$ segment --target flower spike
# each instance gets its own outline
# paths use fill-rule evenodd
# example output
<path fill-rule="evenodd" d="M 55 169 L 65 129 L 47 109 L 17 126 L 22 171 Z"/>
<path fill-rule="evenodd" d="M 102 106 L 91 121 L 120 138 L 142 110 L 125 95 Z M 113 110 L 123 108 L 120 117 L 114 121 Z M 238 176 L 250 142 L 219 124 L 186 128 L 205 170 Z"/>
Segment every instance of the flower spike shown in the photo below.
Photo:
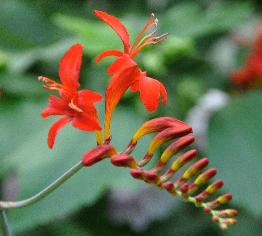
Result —
<path fill-rule="evenodd" d="M 126 149 L 121 153 L 111 157 L 111 163 L 116 166 L 126 167 L 130 168 L 130 173 L 133 178 L 141 180 L 149 184 L 152 184 L 187 202 L 193 203 L 196 207 L 203 208 L 204 212 L 211 215 L 213 221 L 217 223 L 223 229 L 227 229 L 229 225 L 235 224 L 238 221 L 234 218 L 237 214 L 237 210 L 233 209 L 225 209 L 213 210 L 227 203 L 232 199 L 232 195 L 229 193 L 222 195 L 213 200 L 208 200 L 224 185 L 223 181 L 219 179 L 209 183 L 209 182 L 217 173 L 216 169 L 212 168 L 205 170 L 208 164 L 208 158 L 203 158 L 191 164 L 196 156 L 198 150 L 192 149 L 180 154 L 180 152 L 187 148 L 194 140 L 191 127 L 185 123 L 168 117 L 161 117 L 145 122 L 136 132 Z M 153 132 L 158 132 L 151 142 L 147 152 L 141 160 L 136 160 L 131 154 L 140 138 Z M 155 150 L 162 146 L 167 142 L 172 142 L 163 152 L 159 159 L 154 166 L 147 169 L 142 168 L 149 163 Z M 190 165 L 180 174 L 179 174 L 182 169 L 186 165 Z M 171 159 L 177 154 L 179 155 L 170 163 Z M 201 187 L 208 185 L 203 191 Z M 175 174 L 179 176 L 174 179 Z"/>

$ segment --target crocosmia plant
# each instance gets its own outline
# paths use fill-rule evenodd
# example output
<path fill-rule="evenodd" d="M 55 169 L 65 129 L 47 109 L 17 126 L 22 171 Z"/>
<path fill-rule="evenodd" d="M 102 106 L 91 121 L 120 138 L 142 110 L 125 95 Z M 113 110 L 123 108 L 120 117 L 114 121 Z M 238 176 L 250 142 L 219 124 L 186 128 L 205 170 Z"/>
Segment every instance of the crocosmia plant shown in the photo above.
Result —
<path fill-rule="evenodd" d="M 110 65 L 107 70 L 110 80 L 106 89 L 104 99 L 101 94 L 87 89 L 80 89 L 79 77 L 82 61 L 83 45 L 77 43 L 71 46 L 60 61 L 58 72 L 59 76 L 59 83 L 42 75 L 38 79 L 44 83 L 43 87 L 55 94 L 49 95 L 47 107 L 42 110 L 42 117 L 56 116 L 60 117 L 50 128 L 48 134 L 48 147 L 53 148 L 57 134 L 66 125 L 71 123 L 73 127 L 85 132 L 94 132 L 97 145 L 79 157 L 80 161 L 50 185 L 34 196 L 20 201 L 0 201 L 1 210 L 24 207 L 34 203 L 45 197 L 82 168 L 92 166 L 105 159 L 110 159 L 112 164 L 117 167 L 125 167 L 129 170 L 131 178 L 153 185 L 162 190 L 166 191 L 175 197 L 202 209 L 223 229 L 227 229 L 229 225 L 236 224 L 237 209 L 223 209 L 223 205 L 229 202 L 233 196 L 229 193 L 220 195 L 216 193 L 223 187 L 222 179 L 211 180 L 217 173 L 216 168 L 208 168 L 208 158 L 197 158 L 197 150 L 189 147 L 195 139 L 190 125 L 173 117 L 157 117 L 147 121 L 135 130 L 129 142 L 123 150 L 117 150 L 113 142 L 121 137 L 111 137 L 110 124 L 113 117 L 113 112 L 128 89 L 134 92 L 139 92 L 140 98 L 147 112 L 155 112 L 158 107 L 167 103 L 167 91 L 164 85 L 157 79 L 153 78 L 140 68 L 136 59 L 137 54 L 142 52 L 142 48 L 157 44 L 166 38 L 168 34 L 157 35 L 157 27 L 158 21 L 152 13 L 148 20 L 131 45 L 130 38 L 127 28 L 118 18 L 105 12 L 96 10 L 95 15 L 116 32 L 123 44 L 123 51 L 112 49 L 103 52 L 95 58 L 97 63 L 107 57 L 114 57 L 114 61 Z M 151 137 L 151 141 L 144 151 L 144 156 L 137 157 L 132 154 L 139 141 L 146 136 Z M 105 105 L 104 122 L 99 121 L 96 103 L 103 101 Z M 64 132 L 60 132 L 59 137 Z"/>

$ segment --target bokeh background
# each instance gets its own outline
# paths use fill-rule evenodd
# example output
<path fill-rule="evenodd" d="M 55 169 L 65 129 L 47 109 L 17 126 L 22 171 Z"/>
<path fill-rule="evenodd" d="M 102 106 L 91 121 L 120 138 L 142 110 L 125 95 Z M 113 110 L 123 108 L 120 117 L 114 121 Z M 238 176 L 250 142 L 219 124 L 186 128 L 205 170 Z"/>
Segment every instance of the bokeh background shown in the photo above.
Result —
<path fill-rule="evenodd" d="M 110 59 L 96 66 L 94 57 L 105 49 L 122 47 L 121 42 L 110 28 L 94 17 L 93 9 L 104 10 L 119 17 L 127 26 L 133 39 L 147 20 L 150 13 L 154 12 L 159 19 L 159 33 L 169 32 L 169 38 L 157 46 L 147 48 L 138 58 L 139 63 L 152 77 L 156 77 L 166 85 L 169 95 L 168 106 L 160 107 L 156 113 L 149 115 L 139 101 L 137 94 L 127 93 L 114 114 L 112 127 L 113 143 L 120 148 L 124 148 L 139 125 L 147 119 L 157 116 L 170 116 L 187 121 L 193 126 L 197 140 L 195 144 L 203 156 L 209 156 L 210 164 L 218 169 L 218 177 L 225 181 L 224 192 L 229 191 L 235 196 L 231 206 L 239 209 L 238 224 L 233 226 L 226 232 L 222 232 L 202 211 L 172 197 L 163 191 L 146 185 L 131 178 L 127 170 L 111 166 L 110 161 L 104 161 L 89 169 L 84 169 L 47 198 L 36 204 L 26 208 L 7 211 L 15 235 L 86 236 L 132 235 L 204 236 L 255 236 L 262 235 L 262 99 L 261 86 L 257 83 L 246 86 L 238 86 L 230 80 L 232 72 L 243 66 L 255 40 L 259 34 L 259 26 L 262 21 L 262 9 L 258 1 L 244 0 L 197 0 L 132 0 L 66 0 L 62 1 L 40 0 L 0 0 L 0 175 L 2 199 L 21 199 L 32 195 L 47 185 L 78 161 L 87 150 L 95 145 L 94 136 L 80 131 L 68 126 L 59 133 L 54 150 L 48 150 L 46 142 L 48 129 L 54 119 L 42 120 L 39 113 L 46 105 L 49 92 L 41 88 L 41 83 L 36 80 L 40 74 L 56 79 L 59 60 L 65 51 L 75 42 L 81 42 L 86 47 L 81 74 L 82 88 L 89 88 L 103 93 L 109 79 L 106 74 L 106 67 L 111 63 Z M 142 156 L 146 145 L 140 145 L 136 153 L 138 157 Z M 102 117 L 103 106 L 99 108 Z"/>

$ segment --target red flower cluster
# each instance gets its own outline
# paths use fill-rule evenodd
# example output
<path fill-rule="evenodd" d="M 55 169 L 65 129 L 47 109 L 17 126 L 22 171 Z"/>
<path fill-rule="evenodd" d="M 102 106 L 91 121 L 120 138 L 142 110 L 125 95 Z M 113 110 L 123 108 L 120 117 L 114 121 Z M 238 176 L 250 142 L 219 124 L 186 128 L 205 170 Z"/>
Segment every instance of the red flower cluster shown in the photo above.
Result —
<path fill-rule="evenodd" d="M 232 82 L 238 86 L 245 88 L 252 86 L 256 86 L 257 85 L 262 84 L 262 35 L 261 35 L 259 36 L 258 36 L 254 43 L 253 47 L 251 51 L 247 57 L 244 65 L 241 69 L 237 70 L 231 74 L 231 78 Z"/>
<path fill-rule="evenodd" d="M 110 122 L 113 111 L 121 98 L 128 88 L 131 88 L 132 92 L 140 91 L 140 97 L 145 106 L 150 112 L 154 112 L 158 108 L 160 97 L 161 94 L 163 104 L 166 104 L 167 100 L 167 93 L 163 84 L 156 80 L 147 76 L 147 73 L 142 71 L 134 60 L 135 57 L 145 45 L 156 44 L 165 39 L 167 34 L 164 34 L 160 36 L 155 36 L 157 31 L 156 29 L 145 37 L 144 34 L 148 29 L 156 26 L 158 21 L 152 14 L 149 20 L 136 38 L 134 44 L 130 47 L 130 40 L 128 32 L 125 26 L 120 22 L 118 18 L 101 11 L 95 11 L 95 14 L 113 29 L 119 35 L 124 47 L 124 51 L 114 50 L 108 50 L 99 55 L 96 60 L 97 64 L 102 59 L 109 56 L 116 56 L 117 58 L 110 66 L 108 69 L 108 73 L 112 78 L 106 91 L 106 107 L 105 130 L 105 137 L 107 140 L 110 136 Z"/>
<path fill-rule="evenodd" d="M 79 79 L 80 69 L 82 61 L 82 55 L 83 47 L 79 44 L 74 44 L 67 52 L 61 60 L 59 67 L 59 76 L 61 84 L 42 76 L 38 79 L 46 83 L 43 87 L 50 90 L 58 90 L 60 97 L 56 97 L 55 95 L 50 95 L 48 105 L 42 112 L 42 117 L 46 118 L 53 115 L 62 115 L 62 117 L 51 126 L 48 136 L 48 146 L 52 148 L 58 131 L 67 124 L 71 122 L 74 127 L 86 131 L 97 131 L 101 130 L 96 109 L 94 103 L 102 101 L 102 96 L 98 93 L 88 90 L 77 91 L 80 85 L 78 81 Z"/>
<path fill-rule="evenodd" d="M 123 95 L 129 87 L 134 92 L 140 91 L 140 97 L 147 109 L 151 112 L 155 111 L 159 104 L 160 96 L 162 96 L 162 101 L 165 105 L 167 101 L 167 93 L 165 88 L 160 82 L 155 79 L 148 77 L 146 72 L 142 71 L 134 60 L 134 58 L 144 46 L 151 44 L 157 44 L 165 38 L 166 34 L 159 36 L 155 36 L 156 30 L 145 36 L 143 36 L 147 29 L 157 26 L 157 20 L 152 13 L 149 20 L 137 37 L 132 47 L 130 47 L 130 43 L 128 31 L 125 27 L 117 18 L 102 11 L 95 11 L 95 14 L 105 22 L 118 34 L 124 45 L 124 52 L 117 50 L 109 50 L 102 53 L 96 60 L 97 63 L 102 59 L 109 56 L 117 56 L 117 59 L 112 63 L 108 69 L 108 73 L 112 78 L 106 90 L 105 119 L 105 140 L 110 140 L 110 125 L 112 113 Z M 43 87 L 50 90 L 59 90 L 60 98 L 50 94 L 48 106 L 42 113 L 42 117 L 45 118 L 51 115 L 63 115 L 50 129 L 48 137 L 48 146 L 52 149 L 57 132 L 70 121 L 74 127 L 86 131 L 96 131 L 98 144 L 102 144 L 103 139 L 96 109 L 94 103 L 102 101 L 102 96 L 98 93 L 87 90 L 77 91 L 80 85 L 78 81 L 79 77 L 83 48 L 79 43 L 70 48 L 61 61 L 59 68 L 59 75 L 61 84 L 42 76 L 38 79 L 46 83 Z"/>

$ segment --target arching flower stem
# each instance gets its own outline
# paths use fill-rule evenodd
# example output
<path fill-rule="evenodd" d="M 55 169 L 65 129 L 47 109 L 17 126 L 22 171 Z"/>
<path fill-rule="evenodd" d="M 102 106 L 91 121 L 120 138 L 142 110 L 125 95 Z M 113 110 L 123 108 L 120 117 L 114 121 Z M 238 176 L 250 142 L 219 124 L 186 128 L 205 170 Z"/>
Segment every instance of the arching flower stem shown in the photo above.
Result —
<path fill-rule="evenodd" d="M 39 201 L 44 198 L 59 187 L 60 186 L 67 180 L 79 171 L 83 166 L 82 161 L 80 161 L 77 163 L 72 167 L 68 170 L 62 175 L 49 185 L 45 188 L 33 196 L 24 200 L 16 201 L 0 201 L 0 210 L 8 209 L 13 208 L 19 208 L 27 206 L 35 203 Z"/>

